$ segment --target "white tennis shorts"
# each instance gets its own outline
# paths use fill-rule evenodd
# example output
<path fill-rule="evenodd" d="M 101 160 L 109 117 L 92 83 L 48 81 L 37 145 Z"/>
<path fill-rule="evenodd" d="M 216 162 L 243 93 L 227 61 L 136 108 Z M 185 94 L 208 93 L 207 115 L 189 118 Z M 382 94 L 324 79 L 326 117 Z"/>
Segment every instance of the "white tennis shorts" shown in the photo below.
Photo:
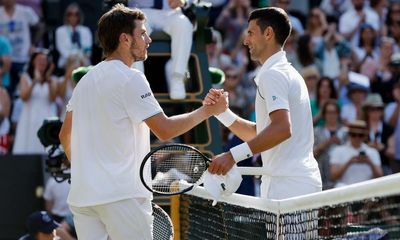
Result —
<path fill-rule="evenodd" d="M 149 199 L 137 198 L 133 199 L 133 198 L 105 204 L 86 207 L 80 207 L 70 206 L 72 212 L 78 239 L 91 240 L 128 240 L 152 240 L 152 225 L 153 221 L 151 201 Z"/>

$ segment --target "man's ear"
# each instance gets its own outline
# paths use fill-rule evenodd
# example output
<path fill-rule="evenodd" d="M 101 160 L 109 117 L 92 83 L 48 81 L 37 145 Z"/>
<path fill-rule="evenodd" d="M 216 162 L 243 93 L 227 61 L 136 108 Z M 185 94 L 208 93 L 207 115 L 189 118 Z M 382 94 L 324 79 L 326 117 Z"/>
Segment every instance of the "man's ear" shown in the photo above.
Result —
<path fill-rule="evenodd" d="M 268 40 L 269 40 L 273 38 L 274 36 L 274 32 L 272 28 L 273 27 L 267 26 L 269 27 L 265 27 L 267 28 L 265 29 L 263 34 L 267 41 Z"/>
<path fill-rule="evenodd" d="M 121 33 L 119 37 L 119 42 L 122 43 L 127 43 L 129 41 L 129 37 L 128 34 L 124 33 Z"/>

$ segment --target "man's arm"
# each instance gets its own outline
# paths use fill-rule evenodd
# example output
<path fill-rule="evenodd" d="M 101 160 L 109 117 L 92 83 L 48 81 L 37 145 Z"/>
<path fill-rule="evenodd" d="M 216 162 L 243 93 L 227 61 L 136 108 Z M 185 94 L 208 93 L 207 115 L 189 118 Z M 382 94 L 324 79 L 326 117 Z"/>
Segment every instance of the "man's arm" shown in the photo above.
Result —
<path fill-rule="evenodd" d="M 212 106 L 203 106 L 189 113 L 182 114 L 170 117 L 166 116 L 164 113 L 160 113 L 153 116 L 145 120 L 145 122 L 149 127 L 152 131 L 160 140 L 165 141 L 180 135 L 188 131 L 206 119 L 215 114 L 219 114 L 227 109 L 227 104 L 226 100 L 221 100 L 216 104 Z"/>
<path fill-rule="evenodd" d="M 72 119 L 72 111 L 68 111 L 66 114 L 62 127 L 60 131 L 59 136 L 61 143 L 64 149 L 64 151 L 69 161 L 71 162 L 71 139 Z"/>
<path fill-rule="evenodd" d="M 291 126 L 289 113 L 286 109 L 280 109 L 273 112 L 269 115 L 271 119 L 271 124 L 268 126 L 252 139 L 247 142 L 252 154 L 260 153 L 274 147 L 287 139 L 291 137 Z M 221 154 L 213 158 L 212 162 L 208 169 L 212 174 L 221 174 L 225 175 L 232 167 L 236 163 L 230 151 Z M 240 120 L 236 120 L 232 126 L 230 129 L 236 128 L 234 126 L 236 123 L 238 129 L 240 124 Z"/>

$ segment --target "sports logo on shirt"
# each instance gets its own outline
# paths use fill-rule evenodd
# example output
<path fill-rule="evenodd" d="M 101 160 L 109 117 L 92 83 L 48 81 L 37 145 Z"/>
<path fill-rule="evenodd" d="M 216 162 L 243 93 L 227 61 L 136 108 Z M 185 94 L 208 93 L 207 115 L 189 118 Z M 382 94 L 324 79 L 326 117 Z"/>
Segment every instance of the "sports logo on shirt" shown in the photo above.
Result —
<path fill-rule="evenodd" d="M 272 96 L 272 100 L 274 101 L 277 100 L 277 96 Z"/>
<path fill-rule="evenodd" d="M 141 95 L 142 100 L 143 99 L 152 95 L 151 92 L 149 92 L 143 95 Z"/>

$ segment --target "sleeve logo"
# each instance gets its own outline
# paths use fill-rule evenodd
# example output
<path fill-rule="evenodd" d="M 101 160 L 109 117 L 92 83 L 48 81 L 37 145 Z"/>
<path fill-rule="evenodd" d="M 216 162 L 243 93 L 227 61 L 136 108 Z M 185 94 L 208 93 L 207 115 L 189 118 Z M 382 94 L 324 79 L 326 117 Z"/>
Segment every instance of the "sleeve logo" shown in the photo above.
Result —
<path fill-rule="evenodd" d="M 149 92 L 143 95 L 141 95 L 142 100 L 143 99 L 147 97 L 151 96 L 151 92 Z"/>
<path fill-rule="evenodd" d="M 274 101 L 277 100 L 277 96 L 272 96 L 272 100 Z"/>

